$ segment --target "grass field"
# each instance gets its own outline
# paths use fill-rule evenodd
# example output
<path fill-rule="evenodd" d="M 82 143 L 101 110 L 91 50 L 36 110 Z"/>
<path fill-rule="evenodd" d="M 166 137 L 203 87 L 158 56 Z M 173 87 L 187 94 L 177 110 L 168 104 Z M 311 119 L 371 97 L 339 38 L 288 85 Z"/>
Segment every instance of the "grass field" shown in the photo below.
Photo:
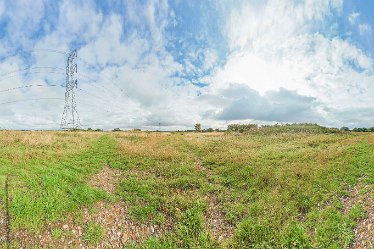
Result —
<path fill-rule="evenodd" d="M 0 247 L 54 248 L 58 247 L 121 248 L 350 248 L 355 242 L 355 227 L 369 215 L 367 208 L 373 205 L 374 161 L 374 136 L 367 133 L 332 133 L 321 130 L 269 129 L 260 132 L 240 133 L 180 133 L 114 132 L 42 132 L 0 131 Z"/>

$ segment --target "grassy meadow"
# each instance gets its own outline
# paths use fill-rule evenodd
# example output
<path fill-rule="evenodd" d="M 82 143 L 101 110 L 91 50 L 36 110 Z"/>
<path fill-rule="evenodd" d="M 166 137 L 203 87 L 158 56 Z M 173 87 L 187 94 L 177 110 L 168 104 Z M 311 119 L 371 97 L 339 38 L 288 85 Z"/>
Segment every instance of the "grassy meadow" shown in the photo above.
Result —
<path fill-rule="evenodd" d="M 349 206 L 350 190 L 356 186 L 366 186 L 358 191 L 360 195 L 369 195 L 373 201 L 374 165 L 374 136 L 368 133 L 332 132 L 321 129 L 270 128 L 244 133 L 231 132 L 203 133 L 112 132 L 58 131 L 0 131 L 0 248 L 82 248 L 303 248 L 349 248 L 355 241 L 354 229 L 359 221 L 367 216 L 364 204 L 352 202 Z"/>

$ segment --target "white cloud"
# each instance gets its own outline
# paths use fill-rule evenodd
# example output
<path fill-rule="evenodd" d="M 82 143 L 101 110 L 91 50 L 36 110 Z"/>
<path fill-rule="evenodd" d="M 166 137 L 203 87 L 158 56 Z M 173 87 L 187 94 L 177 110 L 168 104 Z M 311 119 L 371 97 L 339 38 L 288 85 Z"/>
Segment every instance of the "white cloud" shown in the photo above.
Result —
<path fill-rule="evenodd" d="M 5 10 L 4 2 L 2 1 L 0 1 L 0 20 L 3 16 L 3 14 Z"/>
<path fill-rule="evenodd" d="M 260 95 L 258 92 L 243 84 L 230 84 L 228 88 L 220 90 L 218 99 L 214 100 L 214 106 L 220 106 L 220 110 L 209 114 L 220 120 L 247 120 L 249 119 L 261 121 L 295 122 L 319 122 L 323 121 L 321 114 L 317 112 L 318 106 L 315 98 L 307 96 L 300 95 L 295 91 L 291 91 L 281 88 L 276 91 L 267 91 L 264 95 Z M 211 100 L 206 101 L 209 105 Z"/>
<path fill-rule="evenodd" d="M 352 13 L 348 16 L 349 23 L 350 22 L 352 25 L 355 24 L 357 19 L 360 15 L 360 13 L 354 12 Z"/>
<path fill-rule="evenodd" d="M 58 26 L 55 31 L 55 32 L 59 34 L 58 40 L 59 38 L 63 42 L 70 41 L 78 38 L 82 42 L 87 42 L 91 40 L 96 36 L 98 31 L 99 31 L 100 25 L 103 21 L 103 14 L 95 10 L 94 3 L 91 1 L 81 1 L 64 0 L 59 7 L 59 15 Z"/>
<path fill-rule="evenodd" d="M 227 35 L 232 49 L 238 48 L 241 49 L 250 47 L 254 50 L 264 47 L 268 47 L 270 53 L 276 43 L 282 42 L 298 34 L 307 32 L 312 29 L 316 22 L 323 22 L 325 17 L 331 14 L 333 10 L 340 11 L 342 7 L 342 1 L 317 1 L 309 0 L 297 3 L 293 1 L 281 1 L 271 0 L 260 5 L 246 2 L 241 6 L 232 11 L 227 23 Z"/>
<path fill-rule="evenodd" d="M 361 36 L 370 35 L 372 31 L 372 30 L 371 26 L 367 23 L 362 23 L 364 24 L 359 24 L 359 27 L 358 25 L 359 32 Z"/>
<path fill-rule="evenodd" d="M 232 51 L 223 67 L 217 70 L 214 74 L 203 79 L 211 84 L 205 93 L 212 94 L 217 94 L 233 83 L 244 84 L 266 96 L 267 91 L 273 91 L 284 88 L 288 90 L 297 91 L 299 94 L 314 97 L 318 106 L 315 110 L 319 115 L 332 118 L 330 120 L 325 119 L 323 123 L 331 125 L 343 122 L 343 118 L 333 112 L 341 112 L 347 108 L 359 109 L 366 105 L 374 108 L 374 103 L 368 99 L 374 99 L 374 93 L 372 84 L 373 72 L 372 58 L 366 55 L 362 50 L 351 43 L 338 37 L 331 37 L 314 31 L 321 21 L 335 10 L 340 11 L 341 5 L 332 3 L 312 1 L 296 4 L 292 1 L 270 1 L 260 8 L 251 4 L 247 4 L 233 11 L 227 25 L 227 35 Z M 231 107 L 230 112 L 235 113 L 235 108 L 244 114 L 242 102 L 237 104 Z M 356 125 L 360 124 L 360 119 L 355 119 Z M 279 120 L 275 114 L 273 114 L 274 120 Z M 284 108 L 292 110 L 290 106 Z M 253 117 L 262 117 L 257 115 Z M 370 119 L 374 122 L 374 118 Z"/>
<path fill-rule="evenodd" d="M 178 128 L 192 125 L 195 119 L 199 119 L 198 110 L 193 104 L 194 87 L 177 87 L 177 81 L 171 76 L 183 69 L 165 49 L 164 33 L 171 14 L 166 1 L 152 1 L 144 9 L 140 9 L 136 2 L 130 2 L 131 8 L 140 12 L 136 12 L 150 29 L 150 37 L 138 30 L 134 32 L 127 32 L 130 37 L 124 37 L 124 30 L 128 27 L 124 26 L 123 18 L 116 14 L 112 14 L 104 18 L 94 8 L 92 4 L 76 5 L 71 2 L 66 2 L 60 7 L 62 12 L 57 28 L 35 46 L 40 47 L 54 47 L 64 50 L 78 32 L 88 42 L 78 52 L 78 56 L 94 66 L 90 67 L 78 59 L 79 88 L 77 93 L 78 107 L 83 124 L 93 127 L 111 128 L 115 126 L 123 128 L 130 127 L 157 127 L 159 122 L 163 125 Z M 80 21 L 85 24 L 77 27 L 72 31 L 67 30 L 64 26 L 66 22 L 74 22 L 74 17 L 83 12 L 88 14 L 80 15 Z M 36 57 L 38 64 L 61 64 L 61 59 L 54 58 L 50 59 L 43 56 Z M 74 8 L 74 15 L 69 16 L 64 13 Z M 130 21 L 137 22 L 134 15 Z M 63 94 L 63 88 L 58 92 Z"/>
<path fill-rule="evenodd" d="M 356 125 L 374 123 L 373 115 L 369 116 L 370 108 L 374 108 L 373 60 L 351 42 L 335 36 L 338 26 L 327 22 L 335 13 L 342 13 L 342 0 L 318 1 L 311 0 L 299 1 L 288 0 L 282 1 L 270 0 L 266 2 L 244 1 L 239 5 L 225 9 L 224 20 L 228 20 L 223 29 L 229 51 L 222 51 L 228 56 L 225 62 L 220 61 L 217 51 L 212 48 L 191 48 L 181 62 L 176 60 L 167 48 L 169 40 L 167 28 L 176 24 L 176 15 L 166 0 L 150 0 L 144 3 L 132 0 L 126 2 L 127 14 L 111 13 L 103 15 L 92 1 L 66 1 L 58 4 L 59 9 L 54 27 L 45 27 L 46 36 L 30 38 L 44 24 L 45 6 L 41 0 L 24 12 L 15 4 L 10 6 L 16 11 L 8 27 L 16 30 L 15 34 L 10 34 L 6 41 L 0 40 L 0 54 L 5 54 L 19 38 L 24 46 L 30 48 L 50 48 L 67 51 L 75 44 L 79 44 L 78 56 L 85 61 L 78 60 L 79 86 L 77 92 L 78 110 L 83 124 L 95 128 L 129 128 L 133 127 L 158 128 L 159 123 L 169 129 L 180 129 L 191 128 L 195 122 L 202 122 L 204 126 L 223 127 L 232 120 L 260 122 L 285 121 L 292 122 L 314 121 L 329 125 Z M 64 101 L 44 100 L 40 102 L 24 102 L 1 107 L 1 113 L 9 118 L 0 121 L 0 126 L 21 127 L 28 123 L 31 127 L 47 125 L 51 128 L 58 128 Z M 42 98 L 64 98 L 64 88 L 39 87 L 15 91 L 2 96 L 2 100 Z M 30 84 L 44 85 L 48 82 L 64 82 L 64 69 L 58 74 L 49 73 L 14 77 L 9 84 L 0 84 L 5 88 Z M 65 67 L 65 55 L 39 52 L 31 54 L 31 66 Z M 200 89 L 192 85 L 183 85 L 184 79 L 175 76 L 180 72 L 190 75 L 202 75 L 207 71 L 213 73 L 195 81 L 210 83 L 209 87 Z M 0 70 L 5 72 L 26 67 L 24 58 L 13 57 L 0 62 Z M 358 13 L 352 13 L 348 20 L 357 23 Z M 31 22 L 26 31 L 22 29 L 29 17 Z M 18 2 L 22 6 L 28 6 L 27 2 Z M 184 46 L 192 45 L 186 40 Z M 362 27 L 363 31 L 368 32 L 367 27 Z M 198 98 L 197 91 L 203 92 Z M 25 16 L 17 20 L 21 13 Z M 321 29 L 328 26 L 328 31 Z"/>
<path fill-rule="evenodd" d="M 43 0 L 30 1 L 24 0 L 18 1 L 10 1 L 2 4 L 0 8 L 3 12 L 3 17 L 8 18 L 7 33 L 7 39 L 13 44 L 19 44 L 25 47 L 29 47 L 32 42 L 30 36 L 37 31 L 40 27 L 41 21 L 43 17 L 44 13 L 44 5 Z"/>

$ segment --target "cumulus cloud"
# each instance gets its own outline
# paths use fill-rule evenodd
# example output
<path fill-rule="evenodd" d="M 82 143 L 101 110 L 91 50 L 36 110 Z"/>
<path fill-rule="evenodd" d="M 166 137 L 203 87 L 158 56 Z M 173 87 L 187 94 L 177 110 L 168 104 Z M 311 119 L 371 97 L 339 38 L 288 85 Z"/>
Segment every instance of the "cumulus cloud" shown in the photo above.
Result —
<path fill-rule="evenodd" d="M 247 119 L 262 121 L 297 122 L 321 122 L 323 117 L 317 112 L 318 104 L 315 98 L 298 94 L 296 91 L 290 91 L 281 87 L 279 90 L 267 91 L 263 95 L 244 84 L 230 84 L 228 88 L 220 90 L 218 94 L 219 99 L 206 99 L 207 104 L 208 103 L 214 104 L 215 106 L 220 105 L 220 110 L 215 113 L 210 113 L 215 119 L 228 121 L 233 120 L 249 120 Z"/>
<path fill-rule="evenodd" d="M 0 106 L 0 111 L 5 118 L 0 121 L 0 126 L 10 128 L 58 128 L 63 106 L 64 91 L 65 71 L 66 54 L 47 52 L 39 49 L 67 51 L 78 47 L 78 77 L 77 104 L 83 125 L 108 129 L 117 127 L 157 129 L 160 123 L 164 129 L 184 129 L 193 127 L 193 123 L 200 122 L 207 126 L 222 127 L 232 120 L 250 120 L 254 122 L 317 122 L 327 125 L 357 125 L 374 123 L 374 119 L 369 110 L 374 107 L 373 68 L 372 58 L 351 39 L 342 38 L 336 19 L 344 14 L 343 0 L 316 1 L 312 0 L 298 1 L 288 0 L 188 3 L 163 0 L 125 1 L 119 9 L 102 7 L 100 1 L 70 1 L 50 2 L 39 0 L 31 4 L 27 1 L 0 2 L 0 22 L 5 27 L 0 33 L 0 70 L 4 73 L 26 69 L 23 73 L 14 73 L 6 82 L 0 75 L 0 102 L 16 102 Z M 371 31 L 371 24 L 359 23 L 360 13 L 351 11 L 344 17 L 363 34 Z M 7 89 L 21 86 L 21 89 L 2 93 L 1 89 Z M 33 69 L 47 66 L 55 69 Z M 28 85 L 41 85 L 37 87 L 23 87 Z"/>
<path fill-rule="evenodd" d="M 372 89 L 373 66 L 371 57 L 353 43 L 334 36 L 329 33 L 323 34 L 317 31 L 332 13 L 341 11 L 341 2 L 329 1 L 320 2 L 312 1 L 305 1 L 297 4 L 292 1 L 269 1 L 259 7 L 255 4 L 249 3 L 239 9 L 233 10 L 227 25 L 227 35 L 232 51 L 223 67 L 219 68 L 215 73 L 206 77 L 205 81 L 210 83 L 210 92 L 218 92 L 232 82 L 238 82 L 260 92 L 267 100 L 269 92 L 281 88 L 297 92 L 303 95 L 311 97 L 326 109 L 315 109 L 312 116 L 328 116 L 332 119 L 319 120 L 324 124 L 330 125 L 343 123 L 341 115 L 332 115 L 337 111 L 342 113 L 347 106 L 358 108 L 365 105 L 373 106 L 367 99 L 374 98 L 374 93 Z M 245 116 L 251 115 L 255 119 L 270 119 L 279 121 L 283 118 L 277 111 L 258 116 L 252 108 L 256 105 L 250 99 L 257 99 L 259 107 L 272 111 L 272 106 L 257 94 L 248 94 L 252 97 L 240 99 L 228 109 L 224 111 L 225 117 L 230 117 L 230 113 L 236 113 Z M 292 105 L 284 105 L 284 112 L 294 112 Z M 313 107 L 312 102 L 305 101 L 311 109 Z M 304 119 L 306 115 L 300 114 L 300 119 Z M 361 123 L 357 118 L 356 125 Z M 348 98 L 355 100 L 347 102 Z M 295 115 L 294 121 L 298 121 Z"/>

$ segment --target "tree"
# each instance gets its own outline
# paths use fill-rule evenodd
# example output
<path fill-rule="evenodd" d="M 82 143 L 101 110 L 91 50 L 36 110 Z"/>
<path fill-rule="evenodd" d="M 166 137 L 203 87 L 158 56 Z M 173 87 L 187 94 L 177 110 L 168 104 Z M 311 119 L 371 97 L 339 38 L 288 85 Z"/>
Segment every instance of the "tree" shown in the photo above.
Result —
<path fill-rule="evenodd" d="M 340 131 L 349 131 L 351 130 L 347 127 L 342 127 L 341 126 Z"/>
<path fill-rule="evenodd" d="M 194 127 L 196 132 L 201 132 L 202 128 L 201 129 L 201 124 L 200 123 L 196 123 Z"/>

